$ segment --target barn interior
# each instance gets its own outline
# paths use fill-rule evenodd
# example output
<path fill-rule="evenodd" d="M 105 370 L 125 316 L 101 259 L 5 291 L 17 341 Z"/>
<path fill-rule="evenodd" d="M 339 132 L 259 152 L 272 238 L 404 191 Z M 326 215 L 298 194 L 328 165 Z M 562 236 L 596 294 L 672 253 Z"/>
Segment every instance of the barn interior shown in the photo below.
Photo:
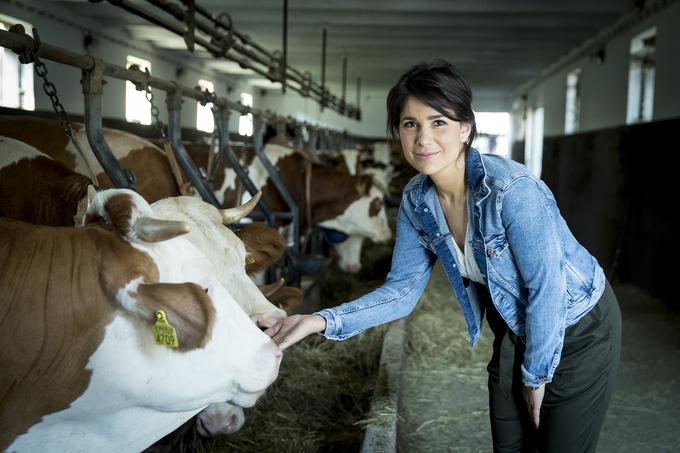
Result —
<path fill-rule="evenodd" d="M 385 97 L 402 73 L 416 63 L 442 57 L 460 69 L 471 85 L 479 135 L 474 147 L 518 161 L 548 185 L 575 238 L 595 256 L 618 295 L 623 315 L 623 347 L 619 377 L 598 447 L 600 452 L 675 451 L 680 443 L 680 400 L 674 387 L 680 367 L 680 309 L 674 286 L 675 268 L 668 253 L 675 240 L 672 213 L 673 176 L 660 170 L 677 168 L 680 118 L 680 2 L 673 0 L 609 0 L 425 1 L 225 0 L 0 0 L 0 115 L 54 117 L 54 97 L 45 93 L 45 80 L 54 85 L 60 106 L 75 121 L 87 121 L 81 62 L 90 55 L 120 69 L 106 72 L 98 106 L 102 124 L 152 139 L 159 138 L 158 123 L 169 124 L 180 140 L 216 140 L 218 129 L 232 141 L 262 143 L 268 125 L 279 144 L 294 130 L 294 144 L 317 156 L 334 150 L 390 148 L 392 163 L 402 176 L 392 181 L 387 194 L 398 200 L 410 172 L 386 129 Z M 490 339 L 468 352 L 463 319 L 443 272 L 435 272 L 417 309 L 369 345 L 372 363 L 354 365 L 372 376 L 359 393 L 361 411 L 339 430 L 355 433 L 349 437 L 281 432 L 275 441 L 259 439 L 269 409 L 247 414 L 243 431 L 224 440 L 201 440 L 190 423 L 148 451 L 318 451 L 492 451 L 484 366 L 490 354 Z M 304 269 L 318 264 L 304 256 L 328 252 L 322 238 L 306 241 L 297 235 L 294 255 L 301 258 L 285 276 L 293 286 L 302 284 L 308 294 L 296 313 L 306 313 L 345 301 L 371 290 L 389 270 L 390 247 L 368 243 L 362 253 L 362 271 L 352 278 L 330 263 L 330 274 L 307 280 Z M 204 201 L 216 203 L 203 170 L 176 152 L 178 161 Z M 41 59 L 48 69 L 46 79 L 38 75 L 32 58 L 19 50 L 29 41 L 15 37 L 18 23 L 31 38 L 39 37 Z M 187 87 L 179 111 L 165 106 L 169 86 Z M 232 110 L 221 130 L 210 111 L 210 103 Z M 125 186 L 129 181 L 118 167 L 111 178 L 115 186 Z M 310 405 L 276 393 L 294 411 Z M 441 329 L 455 332 L 436 338 L 429 328 L 443 319 Z M 150 95 L 136 89 L 130 80 L 148 83 Z M 393 230 L 396 206 L 386 211 Z M 352 363 L 352 355 L 343 349 L 340 360 Z M 317 354 L 318 340 L 303 346 Z M 343 288 L 328 287 L 335 277 Z M 366 257 L 372 249 L 381 257 Z M 141 71 L 124 71 L 135 64 Z M 158 112 L 148 103 L 151 95 Z M 297 437 L 287 445 L 284 437 Z"/>

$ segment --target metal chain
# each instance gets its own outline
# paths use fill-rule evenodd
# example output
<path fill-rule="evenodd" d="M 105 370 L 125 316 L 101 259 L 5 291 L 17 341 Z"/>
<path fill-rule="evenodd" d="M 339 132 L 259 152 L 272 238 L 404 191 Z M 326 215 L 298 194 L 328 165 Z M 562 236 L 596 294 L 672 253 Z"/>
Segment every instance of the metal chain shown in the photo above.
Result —
<path fill-rule="evenodd" d="M 34 69 L 36 73 L 43 81 L 43 88 L 45 93 L 49 98 L 64 131 L 71 141 L 82 158 L 89 172 L 94 185 L 98 186 L 97 178 L 77 139 L 68 115 L 58 97 L 56 86 L 47 78 L 48 72 L 46 65 L 39 59 L 37 55 L 40 45 L 40 40 L 37 29 L 33 28 L 34 45 L 32 49 L 25 55 L 23 63 L 34 62 Z"/>
<path fill-rule="evenodd" d="M 152 91 L 148 83 L 148 78 L 150 75 L 148 68 L 144 68 L 147 76 L 147 81 L 144 86 L 145 96 L 150 104 L 151 108 L 151 113 L 154 119 L 154 123 L 160 134 L 163 139 L 166 139 L 165 124 L 160 120 L 159 113 L 160 113 L 158 108 L 154 102 L 154 96 Z"/>

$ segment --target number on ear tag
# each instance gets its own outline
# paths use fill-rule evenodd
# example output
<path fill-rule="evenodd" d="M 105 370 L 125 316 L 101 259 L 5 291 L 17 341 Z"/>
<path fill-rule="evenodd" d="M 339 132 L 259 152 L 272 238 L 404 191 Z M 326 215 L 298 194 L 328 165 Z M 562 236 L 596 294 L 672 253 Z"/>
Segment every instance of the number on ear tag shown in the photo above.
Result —
<path fill-rule="evenodd" d="M 166 314 L 163 310 L 158 310 L 155 312 L 156 322 L 152 327 L 153 332 L 156 344 L 159 345 L 174 348 L 179 347 L 176 331 L 167 321 Z"/>

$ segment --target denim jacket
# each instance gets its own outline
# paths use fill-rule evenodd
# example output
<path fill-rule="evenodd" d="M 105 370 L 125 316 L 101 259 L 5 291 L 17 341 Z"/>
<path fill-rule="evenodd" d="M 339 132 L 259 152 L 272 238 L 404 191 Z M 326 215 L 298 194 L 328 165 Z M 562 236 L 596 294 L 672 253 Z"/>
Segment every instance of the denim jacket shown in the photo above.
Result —
<path fill-rule="evenodd" d="M 530 174 L 524 165 L 495 155 L 482 155 L 473 148 L 467 154 L 466 175 L 471 202 L 473 230 L 470 239 L 475 258 L 495 306 L 511 330 L 524 342 L 526 347 L 522 366 L 523 382 L 528 385 L 538 386 L 551 381 L 560 359 L 566 328 L 574 324 L 596 304 L 605 287 L 605 276 L 597 261 L 573 236 L 558 209 L 552 193 L 544 183 Z M 480 337 L 484 308 L 476 294 L 476 285 L 465 286 L 456 264 L 451 236 L 434 184 L 428 175 L 418 174 L 405 186 L 397 220 L 397 232 L 391 268 L 384 285 L 353 301 L 317 312 L 326 319 L 325 337 L 337 340 L 349 338 L 367 328 L 403 317 L 411 313 L 425 288 L 435 261 L 439 258 L 462 309 L 473 347 Z"/>

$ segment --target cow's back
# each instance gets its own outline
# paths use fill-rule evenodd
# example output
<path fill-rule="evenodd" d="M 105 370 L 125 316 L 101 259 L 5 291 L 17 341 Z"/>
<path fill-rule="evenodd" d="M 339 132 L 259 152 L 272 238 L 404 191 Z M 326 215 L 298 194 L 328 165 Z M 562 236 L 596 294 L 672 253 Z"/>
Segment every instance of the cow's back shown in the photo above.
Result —
<path fill-rule="evenodd" d="M 59 121 L 49 118 L 18 116 L 0 116 L 0 135 L 11 137 L 33 146 L 45 154 L 60 162 L 69 169 L 88 177 L 92 177 L 90 169 L 96 174 L 99 185 L 103 188 L 113 187 L 110 179 L 101 166 L 91 149 L 82 123 L 72 123 L 79 144 L 83 152 L 82 156 L 66 136 Z M 166 156 L 162 150 L 143 138 L 117 129 L 103 128 L 102 131 L 106 141 L 121 167 L 132 170 L 136 178 L 136 191 L 151 203 L 163 198 L 179 195 L 179 190 Z"/>

